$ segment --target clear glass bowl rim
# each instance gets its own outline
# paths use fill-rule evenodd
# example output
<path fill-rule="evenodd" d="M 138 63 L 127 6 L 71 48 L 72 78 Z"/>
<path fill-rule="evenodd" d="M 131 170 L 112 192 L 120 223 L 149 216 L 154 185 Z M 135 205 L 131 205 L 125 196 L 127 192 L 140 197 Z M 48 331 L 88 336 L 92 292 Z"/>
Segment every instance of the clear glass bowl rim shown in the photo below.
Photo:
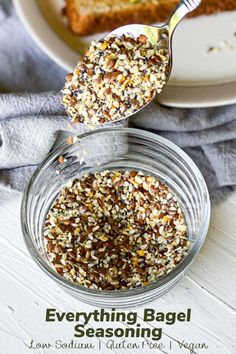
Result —
<path fill-rule="evenodd" d="M 24 240 L 27 248 L 31 256 L 42 270 L 61 285 L 74 292 L 87 294 L 88 296 L 105 297 L 111 298 L 116 297 L 122 297 L 131 296 L 137 294 L 142 294 L 163 287 L 183 273 L 192 262 L 201 248 L 206 236 L 210 221 L 211 209 L 210 199 L 208 189 L 204 179 L 198 167 L 188 155 L 179 147 L 167 139 L 162 137 L 157 134 L 143 130 L 134 128 L 105 128 L 91 131 L 78 135 L 80 141 L 86 137 L 109 132 L 127 134 L 132 134 L 138 137 L 147 139 L 152 142 L 160 143 L 173 150 L 187 163 L 194 172 L 196 177 L 201 181 L 201 185 L 206 196 L 206 213 L 204 221 L 201 226 L 199 233 L 199 238 L 194 243 L 190 251 L 184 259 L 171 272 L 157 280 L 157 281 L 145 286 L 133 288 L 125 290 L 117 290 L 113 291 L 105 290 L 99 290 L 87 288 L 73 283 L 54 271 L 52 267 L 44 261 L 35 247 L 31 239 L 30 232 L 26 218 L 28 197 L 35 180 L 49 160 L 57 156 L 61 156 L 66 151 L 68 151 L 68 146 L 73 148 L 73 145 L 69 145 L 66 141 L 54 150 L 49 153 L 44 160 L 40 163 L 31 177 L 25 189 L 21 205 L 21 223 Z"/>

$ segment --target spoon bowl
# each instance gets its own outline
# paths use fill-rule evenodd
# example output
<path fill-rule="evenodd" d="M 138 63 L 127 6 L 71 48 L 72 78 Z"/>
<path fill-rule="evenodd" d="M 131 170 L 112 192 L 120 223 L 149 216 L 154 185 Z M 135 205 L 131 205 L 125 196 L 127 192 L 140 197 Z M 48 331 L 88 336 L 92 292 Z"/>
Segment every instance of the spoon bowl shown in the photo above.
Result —
<path fill-rule="evenodd" d="M 166 74 L 166 83 L 167 83 L 171 73 L 173 60 L 172 51 L 172 42 L 173 34 L 177 26 L 185 16 L 197 8 L 200 4 L 202 0 L 181 0 L 177 7 L 173 13 L 170 18 L 164 25 L 159 27 L 155 26 L 139 24 L 132 24 L 123 26 L 116 29 L 108 34 L 105 38 L 115 36 L 120 37 L 127 34 L 137 38 L 141 35 L 145 35 L 150 43 L 154 46 L 156 46 L 161 49 L 167 50 L 169 54 L 169 59 L 168 68 Z M 156 95 L 154 93 L 152 100 L 149 101 L 136 111 L 135 114 L 152 102 Z M 125 116 L 113 121 L 119 121 L 128 118 L 133 114 Z"/>

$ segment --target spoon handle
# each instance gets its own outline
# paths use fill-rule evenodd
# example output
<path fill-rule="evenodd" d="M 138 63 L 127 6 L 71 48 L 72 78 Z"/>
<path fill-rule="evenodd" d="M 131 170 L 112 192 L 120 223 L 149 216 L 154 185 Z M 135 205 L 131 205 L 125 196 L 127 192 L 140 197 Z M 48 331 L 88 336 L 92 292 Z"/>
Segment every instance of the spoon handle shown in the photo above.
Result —
<path fill-rule="evenodd" d="M 200 5 L 201 1 L 202 0 L 181 0 L 175 11 L 168 22 L 167 25 L 169 28 L 169 32 L 170 36 L 172 35 L 176 27 L 179 23 L 186 15 L 194 10 Z"/>

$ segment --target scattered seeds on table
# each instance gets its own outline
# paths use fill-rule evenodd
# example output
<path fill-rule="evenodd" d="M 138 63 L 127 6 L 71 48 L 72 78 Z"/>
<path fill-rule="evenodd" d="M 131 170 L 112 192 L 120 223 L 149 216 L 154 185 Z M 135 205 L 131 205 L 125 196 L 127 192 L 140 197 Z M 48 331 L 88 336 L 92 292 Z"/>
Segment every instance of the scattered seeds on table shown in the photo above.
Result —
<path fill-rule="evenodd" d="M 66 159 L 62 156 L 61 155 L 58 159 L 59 164 L 63 165 L 66 161 Z"/>

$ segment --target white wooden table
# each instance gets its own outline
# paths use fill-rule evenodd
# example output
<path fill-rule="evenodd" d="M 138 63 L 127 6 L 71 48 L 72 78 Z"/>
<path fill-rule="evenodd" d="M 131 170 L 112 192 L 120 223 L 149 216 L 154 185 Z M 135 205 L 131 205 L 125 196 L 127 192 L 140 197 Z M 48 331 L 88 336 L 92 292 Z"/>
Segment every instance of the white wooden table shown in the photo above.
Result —
<path fill-rule="evenodd" d="M 208 344 L 208 349 L 194 349 L 193 353 L 226 354 L 236 354 L 236 206 L 236 195 L 232 195 L 229 199 L 213 210 L 210 230 L 203 248 L 194 263 L 180 282 L 173 290 L 145 307 L 154 308 L 158 311 L 184 311 L 188 308 L 192 308 L 192 319 L 190 323 L 179 323 L 172 326 L 164 325 L 163 330 L 164 334 L 161 341 L 166 347 L 160 350 L 140 349 L 110 349 L 105 346 L 108 339 L 103 339 L 100 351 L 98 349 L 98 339 L 86 339 L 86 342 L 95 345 L 95 350 L 43 349 L 31 350 L 27 348 L 32 338 L 36 342 L 53 342 L 58 339 L 68 342 L 73 339 L 74 331 L 74 324 L 69 322 L 55 323 L 45 322 L 45 314 L 46 308 L 56 308 L 60 311 L 92 311 L 93 308 L 69 296 L 41 271 L 30 257 L 24 243 L 21 231 L 20 220 L 20 197 L 0 204 L 0 354 L 54 353 L 99 353 L 103 354 L 110 353 L 134 354 L 139 353 L 166 353 L 171 354 L 190 353 L 190 349 L 180 348 L 178 342 L 195 343 L 204 343 Z M 98 323 L 93 322 L 90 327 L 98 327 Z M 141 315 L 143 308 L 137 308 L 137 312 Z M 136 339 L 135 343 L 141 343 L 141 339 Z M 171 341 L 173 350 L 168 349 Z M 119 323 L 119 327 L 126 326 Z M 117 343 L 122 341 L 116 338 Z M 100 327 L 107 324 L 99 324 Z M 145 323 L 145 327 L 150 325 Z"/>

